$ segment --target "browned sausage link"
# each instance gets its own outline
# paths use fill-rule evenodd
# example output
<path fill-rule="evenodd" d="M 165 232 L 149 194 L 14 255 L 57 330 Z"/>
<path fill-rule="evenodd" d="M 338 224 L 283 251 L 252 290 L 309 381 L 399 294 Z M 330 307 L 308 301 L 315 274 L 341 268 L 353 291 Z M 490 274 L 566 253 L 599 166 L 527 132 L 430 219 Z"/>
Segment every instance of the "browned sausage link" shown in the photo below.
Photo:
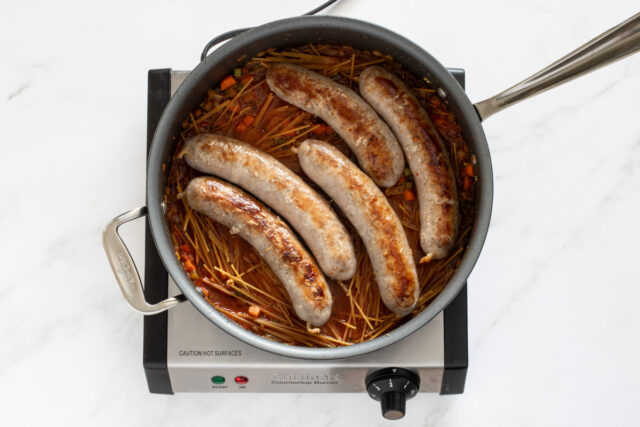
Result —
<path fill-rule="evenodd" d="M 213 134 L 200 134 L 189 139 L 181 153 L 191 167 L 203 172 L 217 176 L 233 183 L 250 192 L 285 218 L 304 240 L 327 276 L 340 280 L 348 280 L 354 275 L 356 267 L 355 251 L 347 231 L 327 201 L 298 176 L 273 157 L 248 144 L 225 136 Z"/>
<path fill-rule="evenodd" d="M 305 173 L 327 193 L 331 196 L 356 229 L 363 241 L 371 262 L 382 299 L 386 306 L 399 315 L 409 314 L 415 307 L 419 296 L 419 287 L 415 265 L 410 247 L 400 220 L 384 195 L 371 179 L 338 150 L 325 142 L 310 139 L 303 142 L 298 149 L 300 164 Z"/>
<path fill-rule="evenodd" d="M 271 90 L 284 100 L 304 110 L 320 117 L 337 132 L 355 154 L 361 167 L 381 187 L 392 187 L 402 175 L 404 168 L 404 159 L 401 148 L 392 132 L 371 107 L 355 92 L 345 86 L 341 85 L 326 77 L 302 67 L 290 64 L 274 64 L 268 70 L 266 79 Z"/>
<path fill-rule="evenodd" d="M 286 224 L 261 203 L 237 187 L 212 177 L 200 177 L 192 180 L 183 193 L 188 205 L 192 208 L 210 217 L 219 223 L 230 228 L 231 234 L 237 234 L 254 247 L 284 285 L 292 301 L 294 309 L 299 318 L 315 326 L 323 325 L 330 317 L 332 306 L 332 296 L 328 286 L 321 272 L 311 256 Z"/>
<path fill-rule="evenodd" d="M 364 70 L 359 77 L 360 93 L 371 104 L 393 129 L 404 151 L 414 178 L 419 200 L 421 227 L 420 232 L 421 246 L 427 255 L 437 258 L 445 257 L 456 239 L 459 220 L 458 199 L 455 181 L 446 149 L 426 112 L 403 82 L 391 73 L 379 67 L 372 66 Z"/>

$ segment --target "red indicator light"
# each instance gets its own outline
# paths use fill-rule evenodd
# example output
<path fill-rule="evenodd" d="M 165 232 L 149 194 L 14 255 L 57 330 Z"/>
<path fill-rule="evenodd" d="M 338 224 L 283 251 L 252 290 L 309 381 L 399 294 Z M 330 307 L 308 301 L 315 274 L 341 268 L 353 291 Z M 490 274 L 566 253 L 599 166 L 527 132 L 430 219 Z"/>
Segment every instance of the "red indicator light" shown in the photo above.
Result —
<path fill-rule="evenodd" d="M 235 382 L 242 385 L 248 383 L 248 378 L 244 376 L 236 376 L 235 378 Z"/>

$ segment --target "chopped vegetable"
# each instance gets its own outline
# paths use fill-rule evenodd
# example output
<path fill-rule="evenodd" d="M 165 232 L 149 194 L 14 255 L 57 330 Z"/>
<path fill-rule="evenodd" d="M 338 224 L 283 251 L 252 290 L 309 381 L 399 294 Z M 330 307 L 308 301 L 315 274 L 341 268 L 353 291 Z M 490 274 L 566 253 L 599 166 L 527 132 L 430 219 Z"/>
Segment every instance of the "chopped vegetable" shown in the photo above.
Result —
<path fill-rule="evenodd" d="M 184 262 L 184 266 L 186 271 L 190 273 L 191 272 L 195 271 L 195 267 L 190 259 L 186 259 Z"/>
<path fill-rule="evenodd" d="M 473 181 L 473 178 L 468 176 L 465 176 L 463 179 L 463 188 L 464 190 L 468 190 L 471 186 Z"/>
<path fill-rule="evenodd" d="M 191 248 L 187 244 L 183 244 L 180 246 L 180 250 L 185 253 L 190 254 L 191 252 Z"/>
<path fill-rule="evenodd" d="M 407 181 L 405 184 L 405 189 L 412 190 L 413 188 L 414 183 L 410 181 Z"/>
<path fill-rule="evenodd" d="M 246 130 L 246 125 L 242 122 L 241 122 L 236 126 L 236 130 L 241 133 L 245 132 Z"/>
<path fill-rule="evenodd" d="M 248 312 L 251 316 L 256 317 L 256 318 L 260 316 L 261 310 L 261 308 L 257 306 L 253 305 L 251 305 L 248 310 Z"/>
<path fill-rule="evenodd" d="M 469 177 L 474 177 L 473 168 L 471 164 L 472 163 L 466 163 L 464 167 L 464 174 Z"/>
<path fill-rule="evenodd" d="M 239 68 L 235 68 L 234 71 L 234 77 L 241 77 L 242 75 L 242 69 Z"/>
<path fill-rule="evenodd" d="M 251 115 L 248 115 L 243 118 L 243 123 L 247 126 L 251 125 L 254 122 L 255 118 L 255 117 Z"/>
<path fill-rule="evenodd" d="M 199 279 L 200 277 L 196 271 L 192 271 L 194 272 L 191 272 L 189 276 L 193 280 Z"/>
<path fill-rule="evenodd" d="M 242 84 L 245 85 L 254 78 L 254 77 L 250 75 L 246 75 L 240 79 Z"/>
<path fill-rule="evenodd" d="M 415 200 L 416 198 L 416 197 L 415 193 L 411 190 L 409 189 L 405 189 L 403 193 L 403 197 L 405 202 L 410 202 Z"/>
<path fill-rule="evenodd" d="M 413 176 L 411 171 L 407 166 L 404 170 L 404 177 L 408 180 L 413 180 Z"/>
<path fill-rule="evenodd" d="M 236 81 L 233 76 L 229 75 L 228 75 L 221 81 L 220 85 L 220 89 L 224 91 L 225 90 L 235 85 Z"/>

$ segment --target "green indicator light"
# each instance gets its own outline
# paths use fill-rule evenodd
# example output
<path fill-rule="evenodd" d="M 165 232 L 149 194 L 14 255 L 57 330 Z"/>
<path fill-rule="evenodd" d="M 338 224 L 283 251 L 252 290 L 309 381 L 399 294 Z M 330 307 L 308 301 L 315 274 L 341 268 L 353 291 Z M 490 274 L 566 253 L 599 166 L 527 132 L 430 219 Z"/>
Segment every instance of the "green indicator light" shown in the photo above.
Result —
<path fill-rule="evenodd" d="M 225 378 L 221 376 L 213 376 L 211 379 L 212 383 L 217 384 L 222 384 L 225 382 Z"/>

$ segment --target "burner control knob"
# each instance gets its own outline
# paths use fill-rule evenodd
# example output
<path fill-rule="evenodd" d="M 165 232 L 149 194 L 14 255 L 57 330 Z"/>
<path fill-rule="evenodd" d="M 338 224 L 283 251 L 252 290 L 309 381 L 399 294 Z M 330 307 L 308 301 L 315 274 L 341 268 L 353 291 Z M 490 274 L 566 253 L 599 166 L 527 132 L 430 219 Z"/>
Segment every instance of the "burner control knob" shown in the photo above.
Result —
<path fill-rule="evenodd" d="M 383 417 L 387 419 L 394 420 L 402 418 L 405 413 L 405 402 L 416 394 L 420 385 L 420 378 L 415 372 L 401 368 L 385 368 L 371 373 L 366 377 L 365 382 L 368 394 L 375 400 L 380 401 Z"/>

